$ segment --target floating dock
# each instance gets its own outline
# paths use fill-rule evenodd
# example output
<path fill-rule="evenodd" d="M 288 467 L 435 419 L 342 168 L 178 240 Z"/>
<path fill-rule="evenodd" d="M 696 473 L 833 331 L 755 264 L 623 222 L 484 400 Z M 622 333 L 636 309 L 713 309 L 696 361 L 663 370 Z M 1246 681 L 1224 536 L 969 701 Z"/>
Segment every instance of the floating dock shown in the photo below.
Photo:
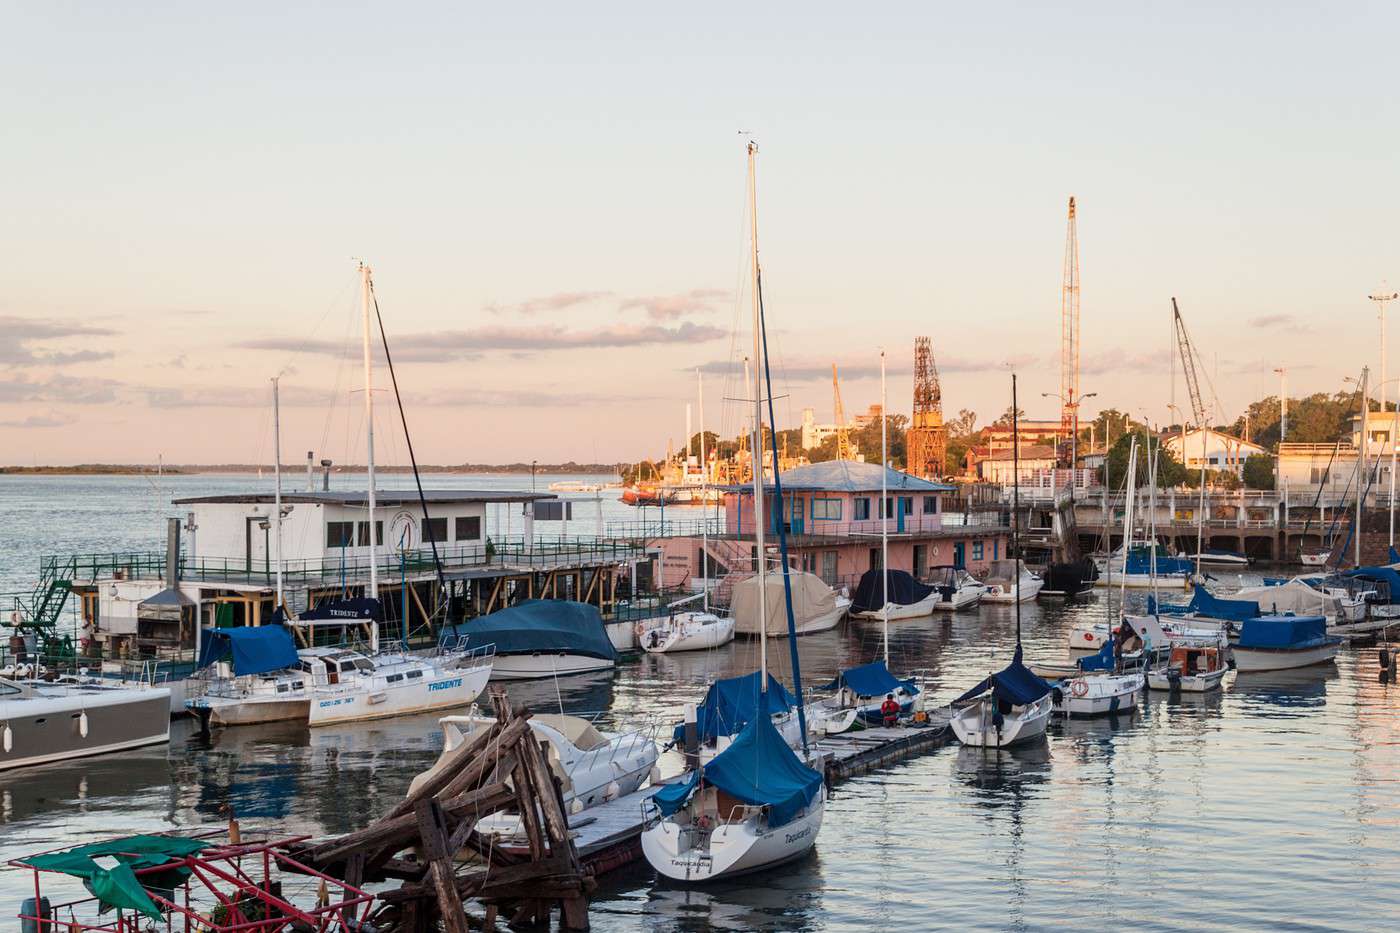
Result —
<path fill-rule="evenodd" d="M 952 739 L 947 709 L 930 713 L 929 725 L 886 728 L 872 728 L 825 738 L 818 744 L 828 755 L 825 771 L 828 786 L 931 752 L 950 743 Z M 570 817 L 569 826 L 581 863 L 598 877 L 628 864 L 642 857 L 640 838 L 643 822 L 643 804 L 657 789 L 649 786 L 604 804 L 592 807 Z"/>

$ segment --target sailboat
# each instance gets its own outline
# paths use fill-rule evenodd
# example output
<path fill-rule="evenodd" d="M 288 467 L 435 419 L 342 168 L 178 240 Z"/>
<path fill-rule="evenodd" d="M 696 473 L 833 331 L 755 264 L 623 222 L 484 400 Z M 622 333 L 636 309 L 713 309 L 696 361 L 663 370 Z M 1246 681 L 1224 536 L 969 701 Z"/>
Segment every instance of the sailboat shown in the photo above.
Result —
<path fill-rule="evenodd" d="M 638 643 L 646 652 L 658 654 L 711 649 L 734 640 L 735 622 L 732 616 L 722 617 L 710 611 L 710 582 L 708 574 L 711 561 L 709 551 L 708 518 L 703 518 L 702 524 L 701 571 L 701 593 L 672 603 L 666 616 L 643 620 L 637 624 L 636 632 Z M 700 420 L 701 504 L 706 507 L 709 500 L 709 471 L 705 448 L 705 425 L 702 376 L 697 369 Z M 686 610 L 676 611 L 682 605 L 693 602 L 698 597 L 702 603 L 701 611 Z M 685 458 L 689 461 L 689 447 Z"/>
<path fill-rule="evenodd" d="M 1016 647 L 1011 664 L 999 672 L 992 674 L 954 701 L 950 725 L 963 745 L 1001 748 L 1032 740 L 1044 734 L 1053 710 L 1052 687 L 1023 664 L 1021 633 L 1021 604 L 1018 600 L 1015 605 Z M 1017 408 L 1016 375 L 1012 374 L 1013 478 L 1013 504 L 1012 547 L 1015 562 L 1020 563 L 1019 538 L 1019 431 Z"/>
<path fill-rule="evenodd" d="M 825 790 L 823 773 L 798 757 L 779 733 L 769 715 L 771 682 L 767 662 L 767 637 L 760 637 L 760 665 L 754 714 L 723 751 L 704 764 L 694 767 L 686 780 L 665 787 L 648 800 L 641 840 L 644 854 L 658 874 L 677 881 L 704 882 L 759 871 L 799 858 L 814 845 L 824 816 Z M 753 346 L 756 369 L 761 363 L 767 376 L 756 210 L 755 144 L 747 146 L 753 274 Z M 755 392 L 753 425 L 755 534 L 760 592 L 766 592 L 767 563 L 764 542 L 762 392 Z M 790 637 L 797 718 L 803 750 L 807 751 L 806 717 L 802 704 L 800 665 L 796 637 Z M 783 509 L 782 488 L 774 449 L 774 479 L 778 510 Z M 778 524 L 783 576 L 787 582 L 786 534 Z M 767 632 L 767 599 L 759 599 L 760 632 Z M 789 586 L 787 611 L 790 636 L 796 636 Z M 770 424 L 773 420 L 771 378 L 766 378 Z"/>

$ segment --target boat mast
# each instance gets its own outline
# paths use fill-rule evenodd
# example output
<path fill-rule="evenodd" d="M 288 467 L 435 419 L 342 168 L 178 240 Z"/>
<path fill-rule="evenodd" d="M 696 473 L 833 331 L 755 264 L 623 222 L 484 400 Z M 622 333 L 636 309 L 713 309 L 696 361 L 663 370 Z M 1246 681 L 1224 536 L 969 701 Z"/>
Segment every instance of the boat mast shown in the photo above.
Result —
<path fill-rule="evenodd" d="M 1354 531 L 1355 541 L 1355 553 L 1354 562 L 1356 567 L 1361 567 L 1361 543 L 1363 506 L 1365 495 L 1369 488 L 1370 476 L 1368 433 L 1368 421 L 1369 405 L 1368 390 L 1369 366 L 1362 369 L 1360 384 L 1361 406 L 1361 418 L 1360 423 L 1361 431 L 1358 455 L 1356 518 Z"/>
<path fill-rule="evenodd" d="M 1120 612 L 1126 605 L 1126 585 L 1128 561 L 1130 554 L 1128 539 L 1132 532 L 1133 518 L 1133 507 L 1136 494 L 1135 485 L 1137 454 L 1137 440 L 1135 432 L 1131 438 L 1128 464 L 1125 479 L 1125 504 L 1124 527 L 1125 553 L 1120 582 Z M 1110 636 L 1112 632 L 1112 620 L 1110 616 Z"/>
<path fill-rule="evenodd" d="M 763 455 L 761 392 L 762 382 L 757 377 L 761 351 L 761 334 L 758 253 L 758 229 L 756 213 L 756 174 L 755 167 L 756 145 L 750 140 L 747 147 L 747 162 L 751 225 L 752 299 L 754 377 L 753 417 L 752 477 L 754 494 L 754 521 L 759 599 L 760 683 L 760 696 L 766 696 L 768 683 L 767 662 L 767 612 L 765 532 L 764 526 Z"/>
<path fill-rule="evenodd" d="M 708 590 L 708 565 L 709 561 L 708 548 L 708 467 L 705 446 L 705 425 L 703 399 L 703 377 L 699 368 L 696 369 L 698 390 L 700 433 L 699 450 L 702 475 L 701 487 L 702 505 L 702 607 L 704 612 L 709 613 Z"/>
<path fill-rule="evenodd" d="M 888 548 L 887 523 L 888 515 L 887 478 L 888 466 L 886 406 L 887 402 L 886 381 L 886 352 L 882 349 L 880 353 L 881 373 L 881 441 L 882 445 L 881 468 L 881 562 L 883 599 L 882 618 L 883 640 L 883 656 L 887 669 L 889 664 L 889 645 Z"/>
<path fill-rule="evenodd" d="M 286 614 L 284 596 L 283 558 L 282 547 L 282 498 L 280 440 L 280 423 L 279 376 L 271 377 L 274 424 L 274 461 L 275 484 L 273 524 L 274 530 L 274 557 L 276 564 L 276 608 L 282 611 L 285 620 Z"/>
<path fill-rule="evenodd" d="M 371 270 L 364 262 L 360 262 L 363 329 L 362 349 L 367 450 L 367 480 L 368 486 L 367 505 L 368 509 L 367 536 L 370 551 L 369 570 L 370 575 L 367 594 L 370 599 L 378 600 L 377 541 L 375 530 L 376 490 L 374 446 L 373 393 L 370 333 L 371 289 Z M 376 654 L 379 649 L 378 618 L 370 620 L 371 652 Z"/>
<path fill-rule="evenodd" d="M 1014 560 L 1015 614 L 1017 649 L 1021 648 L 1021 606 L 1019 589 L 1021 568 L 1019 549 L 1019 431 L 1017 377 L 1013 371 L 1012 376 L 1012 416 L 1013 438 L 1013 505 L 1012 528 L 1012 547 Z"/>

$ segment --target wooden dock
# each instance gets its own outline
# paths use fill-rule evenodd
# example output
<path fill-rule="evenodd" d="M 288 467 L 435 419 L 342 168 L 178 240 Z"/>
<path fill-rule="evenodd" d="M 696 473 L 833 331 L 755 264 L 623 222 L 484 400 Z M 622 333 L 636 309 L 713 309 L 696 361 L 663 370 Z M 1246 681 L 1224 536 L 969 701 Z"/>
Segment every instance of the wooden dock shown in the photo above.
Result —
<path fill-rule="evenodd" d="M 888 728 L 871 728 L 822 739 L 819 747 L 828 754 L 825 770 L 827 786 L 834 786 L 846 780 L 934 751 L 953 741 L 946 709 L 932 712 L 929 725 Z M 643 818 L 643 803 L 657 790 L 653 785 L 570 816 L 569 826 L 581 863 L 597 877 L 626 865 L 642 857 L 640 840 Z"/>

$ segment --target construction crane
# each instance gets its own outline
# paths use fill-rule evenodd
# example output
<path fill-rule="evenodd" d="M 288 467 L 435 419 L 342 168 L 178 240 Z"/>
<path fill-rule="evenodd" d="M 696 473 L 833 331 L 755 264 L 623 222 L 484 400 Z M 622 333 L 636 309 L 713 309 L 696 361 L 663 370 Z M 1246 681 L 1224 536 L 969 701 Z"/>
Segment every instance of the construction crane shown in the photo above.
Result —
<path fill-rule="evenodd" d="M 926 479 L 937 479 L 946 473 L 947 430 L 942 418 L 941 393 L 938 375 L 931 351 L 930 337 L 915 337 L 914 392 L 912 417 L 906 440 L 908 453 L 908 470 L 912 475 Z"/>
<path fill-rule="evenodd" d="M 1189 337 L 1174 296 L 1172 300 L 1174 324 L 1184 377 L 1197 430 L 1201 432 L 1202 441 L 1197 529 L 1196 577 L 1200 579 L 1204 520 L 1208 430 L 1208 413 L 1201 393 L 1197 369 L 1198 354 Z M 1185 433 L 1183 429 L 1182 454 L 1183 462 L 1187 459 L 1185 443 Z"/>
<path fill-rule="evenodd" d="M 1080 281 L 1075 197 L 1071 196 L 1068 203 L 1068 214 L 1062 286 L 1061 333 L 1061 369 L 1060 398 L 1062 402 L 1060 462 L 1072 470 L 1076 465 L 1069 461 L 1073 458 L 1074 442 L 1078 429 L 1079 381 Z"/>
<path fill-rule="evenodd" d="M 837 443 L 836 460 L 849 460 L 854 459 L 854 455 L 848 432 L 839 386 L 837 366 L 833 363 L 832 368 L 834 407 L 834 415 Z"/>

